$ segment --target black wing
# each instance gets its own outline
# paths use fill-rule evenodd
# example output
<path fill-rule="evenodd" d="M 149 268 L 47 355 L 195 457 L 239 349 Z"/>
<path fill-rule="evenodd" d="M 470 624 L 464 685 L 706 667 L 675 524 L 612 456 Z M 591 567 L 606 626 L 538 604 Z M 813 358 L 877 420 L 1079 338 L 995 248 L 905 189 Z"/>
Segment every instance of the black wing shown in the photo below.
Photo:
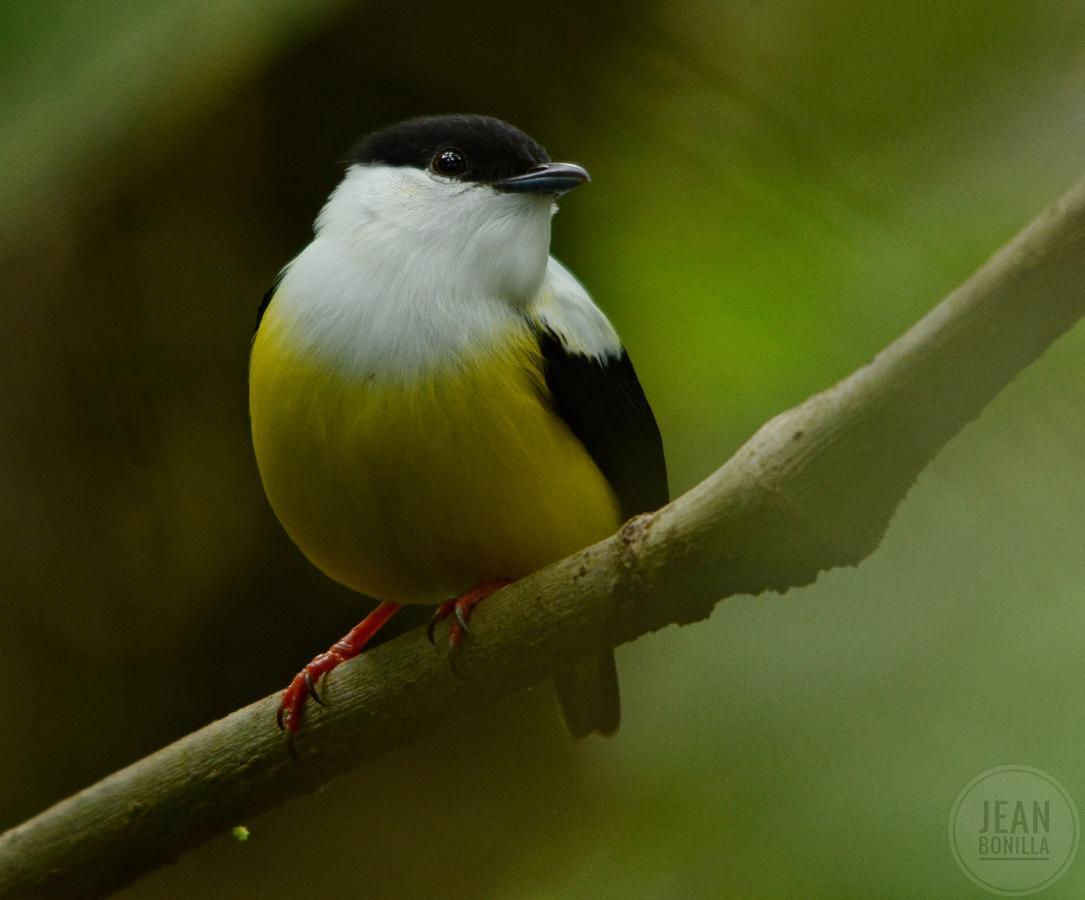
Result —
<path fill-rule="evenodd" d="M 263 297 L 258 309 L 256 323 L 254 330 L 254 334 L 258 330 L 267 309 L 286 274 L 287 269 L 283 268 L 278 274 L 274 280 L 272 285 Z"/>
<path fill-rule="evenodd" d="M 656 421 L 628 355 L 623 348 L 620 358 L 603 360 L 569 351 L 554 333 L 544 328 L 539 331 L 539 343 L 544 362 L 544 375 L 552 406 L 587 450 L 617 495 L 623 519 L 664 506 L 669 498 L 666 468 L 661 437 Z"/>

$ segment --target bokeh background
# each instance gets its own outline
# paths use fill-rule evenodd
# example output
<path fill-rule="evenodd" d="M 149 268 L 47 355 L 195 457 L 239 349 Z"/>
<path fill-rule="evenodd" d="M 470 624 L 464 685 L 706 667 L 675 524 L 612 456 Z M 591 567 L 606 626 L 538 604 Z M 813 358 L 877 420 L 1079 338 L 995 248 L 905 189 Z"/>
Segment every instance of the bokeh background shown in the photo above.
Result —
<path fill-rule="evenodd" d="M 0 829 L 226 712 L 283 686 L 302 663 L 361 618 L 363 602 L 314 571 L 281 533 L 262 495 L 247 436 L 246 358 L 258 302 L 280 266 L 301 248 L 353 138 L 384 123 L 423 112 L 479 111 L 507 118 L 594 174 L 555 219 L 554 250 L 586 283 L 623 332 L 664 432 L 675 494 L 703 479 L 766 419 L 847 374 L 905 328 L 1085 171 L 1085 6 L 1077 2 L 622 2 L 476 3 L 120 0 L 0 4 L 0 685 Z M 922 474 L 873 557 L 787 595 L 730 599 L 706 623 L 663 631 L 619 650 L 626 718 L 619 738 L 570 745 L 543 686 L 247 824 L 249 842 L 223 837 L 125 891 L 124 898 L 355 896 L 980 897 L 948 851 L 947 818 L 957 793 L 985 768 L 1019 762 L 1054 774 L 1085 809 L 1085 603 L 1085 334 L 1079 327 L 1020 378 Z M 1079 897 L 1085 889 L 1082 860 L 1047 896 Z"/>

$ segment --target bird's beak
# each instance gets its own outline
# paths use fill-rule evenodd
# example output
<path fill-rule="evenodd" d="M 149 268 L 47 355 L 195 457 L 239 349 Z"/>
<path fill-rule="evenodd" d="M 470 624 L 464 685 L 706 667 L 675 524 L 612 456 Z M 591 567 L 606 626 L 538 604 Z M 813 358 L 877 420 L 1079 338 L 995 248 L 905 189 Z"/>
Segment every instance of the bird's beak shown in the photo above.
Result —
<path fill-rule="evenodd" d="M 590 180 L 588 172 L 581 166 L 570 163 L 549 163 L 539 165 L 525 173 L 495 182 L 493 187 L 506 192 L 535 193 L 560 195 Z"/>

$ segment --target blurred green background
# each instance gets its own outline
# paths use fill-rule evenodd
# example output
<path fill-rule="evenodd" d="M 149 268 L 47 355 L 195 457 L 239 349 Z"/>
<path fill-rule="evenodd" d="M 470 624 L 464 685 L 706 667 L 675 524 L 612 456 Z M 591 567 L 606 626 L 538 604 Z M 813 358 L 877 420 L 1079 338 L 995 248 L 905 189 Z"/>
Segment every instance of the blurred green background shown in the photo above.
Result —
<path fill-rule="evenodd" d="M 594 176 L 555 219 L 554 252 L 581 277 L 622 331 L 662 425 L 676 495 L 708 475 L 764 420 L 846 375 L 899 333 L 1085 171 L 1085 6 L 1078 2 L 652 2 L 441 4 L 418 2 L 25 2 L 0 5 L 0 257 L 4 278 L 0 301 L 0 682 L 5 686 L 0 745 L 0 829 L 224 713 L 283 686 L 301 664 L 361 618 L 363 603 L 313 570 L 282 534 L 263 498 L 247 437 L 246 360 L 257 304 L 279 267 L 301 248 L 353 138 L 386 122 L 422 112 L 475 111 L 506 117 Z M 917 482 L 877 552 L 858 569 L 832 572 L 804 591 L 724 602 L 708 622 L 651 636 L 619 650 L 625 717 L 620 737 L 569 745 L 543 686 L 253 822 L 247 844 L 223 837 L 125 891 L 123 897 L 471 896 L 984 897 L 955 867 L 945 835 L 956 794 L 983 769 L 1015 762 L 1049 771 L 1085 809 L 1082 633 L 1085 629 L 1085 335 L 1080 328 L 1054 347 L 957 438 Z M 1081 860 L 1046 896 L 1085 894 Z"/>

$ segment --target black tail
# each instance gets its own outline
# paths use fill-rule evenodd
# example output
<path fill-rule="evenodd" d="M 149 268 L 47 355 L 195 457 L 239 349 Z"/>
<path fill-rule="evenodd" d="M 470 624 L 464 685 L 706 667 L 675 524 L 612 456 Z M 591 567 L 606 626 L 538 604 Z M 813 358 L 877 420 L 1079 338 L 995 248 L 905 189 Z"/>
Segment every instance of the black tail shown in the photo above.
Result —
<path fill-rule="evenodd" d="M 573 737 L 579 739 L 596 732 L 606 736 L 613 735 L 618 729 L 620 722 L 620 698 L 616 665 L 613 653 L 608 652 L 597 657 L 586 660 L 556 675 L 554 681 L 558 701 L 566 727 Z"/>

